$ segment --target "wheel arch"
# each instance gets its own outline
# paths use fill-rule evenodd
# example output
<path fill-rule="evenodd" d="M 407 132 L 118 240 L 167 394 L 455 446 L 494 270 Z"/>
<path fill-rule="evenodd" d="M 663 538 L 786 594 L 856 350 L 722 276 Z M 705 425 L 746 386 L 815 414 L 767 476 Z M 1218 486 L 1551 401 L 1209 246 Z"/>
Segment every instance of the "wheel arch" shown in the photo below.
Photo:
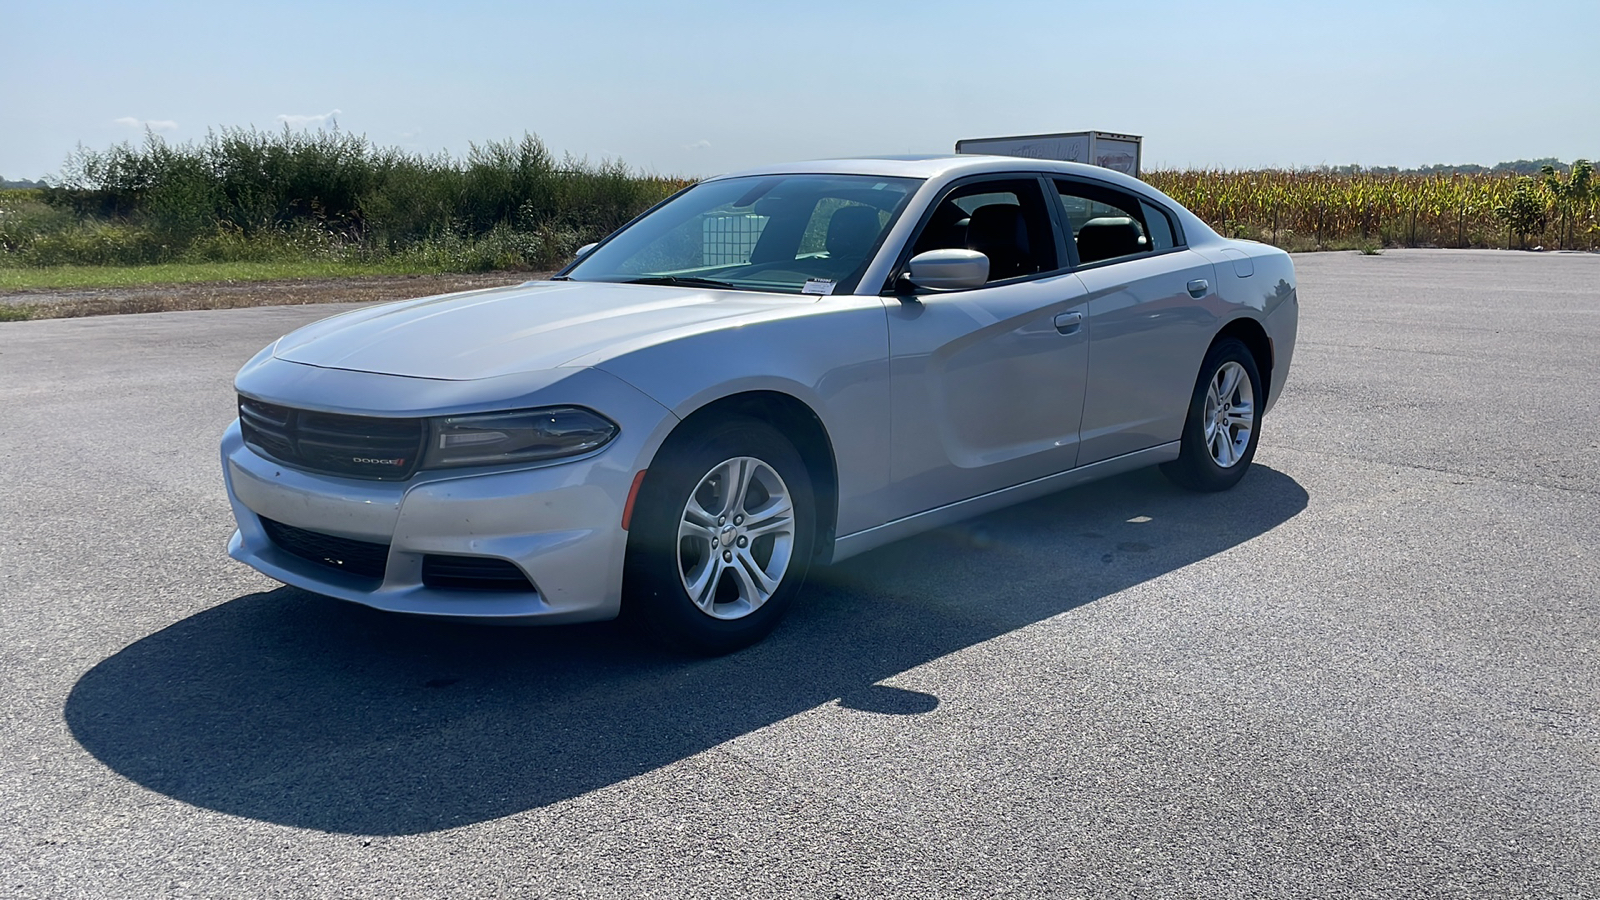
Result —
<path fill-rule="evenodd" d="M 704 404 L 687 415 L 675 426 L 657 451 L 657 457 L 679 439 L 723 418 L 742 417 L 764 422 L 782 434 L 795 447 L 806 467 L 811 481 L 816 512 L 816 530 L 813 554 L 813 561 L 825 561 L 831 558 L 838 515 L 838 473 L 833 444 L 821 419 L 809 404 L 790 394 L 773 390 L 749 390 L 724 396 Z"/>
<path fill-rule="evenodd" d="M 1229 338 L 1239 339 L 1254 357 L 1261 378 L 1264 396 L 1260 406 L 1264 410 L 1274 391 L 1273 371 L 1274 367 L 1274 355 L 1273 344 L 1263 325 L 1255 319 L 1245 316 L 1231 321 L 1221 329 L 1213 340 L 1211 346 Z"/>

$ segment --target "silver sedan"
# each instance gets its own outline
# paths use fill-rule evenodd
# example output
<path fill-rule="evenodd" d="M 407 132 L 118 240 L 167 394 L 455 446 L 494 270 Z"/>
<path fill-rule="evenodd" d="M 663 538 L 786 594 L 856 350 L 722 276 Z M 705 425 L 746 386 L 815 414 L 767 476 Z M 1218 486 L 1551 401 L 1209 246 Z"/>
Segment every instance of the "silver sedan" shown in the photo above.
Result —
<path fill-rule="evenodd" d="M 796 598 L 808 570 L 932 527 L 1137 467 L 1157 465 L 1181 486 L 1209 492 L 1233 486 L 1251 465 L 1263 419 L 1288 375 L 1297 325 L 1296 281 L 1289 256 L 1267 245 L 1224 239 L 1165 195 L 1130 177 L 1083 165 L 989 156 L 841 159 L 713 177 L 678 193 L 596 245 L 551 280 L 360 309 L 286 335 L 247 363 L 236 378 L 239 417 L 222 438 L 223 471 L 238 526 L 229 554 L 278 580 L 326 595 L 403 613 L 535 623 L 581 622 L 625 615 L 672 644 L 705 652 L 727 652 L 762 638 Z"/>

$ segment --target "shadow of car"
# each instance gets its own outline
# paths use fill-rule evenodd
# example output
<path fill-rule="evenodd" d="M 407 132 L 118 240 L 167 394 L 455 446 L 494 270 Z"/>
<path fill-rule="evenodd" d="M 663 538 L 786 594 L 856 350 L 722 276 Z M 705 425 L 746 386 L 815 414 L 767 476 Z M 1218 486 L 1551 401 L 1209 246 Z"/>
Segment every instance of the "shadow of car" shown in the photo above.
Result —
<path fill-rule="evenodd" d="M 937 697 L 878 684 L 898 673 L 1095 601 L 1247 542 L 1303 511 L 1308 495 L 1291 477 L 1259 465 L 1233 492 L 1209 496 L 1182 492 L 1148 469 L 1056 495 L 885 547 L 813 574 L 799 605 L 770 640 L 729 657 L 695 658 L 670 655 L 608 623 L 551 630 L 477 627 L 387 614 L 286 588 L 230 600 L 136 642 L 86 672 L 67 699 L 64 718 L 80 744 L 108 767 L 146 788 L 200 807 L 265 821 L 337 833 L 412 834 L 451 828 L 555 803 L 664 766 L 828 702 L 885 715 L 917 715 L 937 708 Z"/>

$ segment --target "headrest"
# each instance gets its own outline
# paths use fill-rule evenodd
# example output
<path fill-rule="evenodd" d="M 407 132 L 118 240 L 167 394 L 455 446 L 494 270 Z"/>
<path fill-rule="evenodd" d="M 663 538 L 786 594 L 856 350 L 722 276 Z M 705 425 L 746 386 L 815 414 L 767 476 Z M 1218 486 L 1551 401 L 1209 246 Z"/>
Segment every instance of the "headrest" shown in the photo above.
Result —
<path fill-rule="evenodd" d="M 1076 239 L 1081 263 L 1088 263 L 1143 252 L 1149 249 L 1148 242 L 1136 221 L 1129 217 L 1101 217 L 1089 220 L 1079 229 Z"/>
<path fill-rule="evenodd" d="M 967 248 L 983 253 L 990 258 L 992 281 L 1024 274 L 1031 269 L 1025 263 L 1031 257 L 1025 220 L 1019 206 L 1008 204 L 990 204 L 979 208 L 972 213 L 966 235 Z"/>
<path fill-rule="evenodd" d="M 1104 228 L 1108 229 L 1113 228 L 1129 229 L 1133 234 L 1138 235 L 1141 231 L 1137 223 L 1133 218 L 1126 216 L 1105 216 L 1091 219 L 1084 223 L 1083 229 L 1095 228 L 1097 229 Z"/>
<path fill-rule="evenodd" d="M 835 210 L 829 220 L 825 246 L 830 258 L 858 260 L 866 255 L 878 235 L 880 228 L 879 215 L 877 209 L 866 206 L 846 206 Z"/>
<path fill-rule="evenodd" d="M 998 249 L 1008 253 L 1027 253 L 1027 233 L 1020 206 L 1006 204 L 991 204 L 979 208 L 972 213 L 967 230 L 968 248 L 987 253 L 992 249 Z"/>

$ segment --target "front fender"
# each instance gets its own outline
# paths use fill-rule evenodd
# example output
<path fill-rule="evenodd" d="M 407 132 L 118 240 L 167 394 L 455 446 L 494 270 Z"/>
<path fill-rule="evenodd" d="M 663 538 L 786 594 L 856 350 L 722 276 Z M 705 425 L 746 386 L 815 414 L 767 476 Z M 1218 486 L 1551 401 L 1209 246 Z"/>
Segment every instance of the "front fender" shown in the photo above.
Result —
<path fill-rule="evenodd" d="M 878 297 L 828 297 L 811 308 L 783 317 L 720 326 L 636 349 L 596 364 L 599 368 L 633 385 L 682 419 L 717 400 L 752 391 L 774 391 L 795 397 L 818 416 L 834 449 L 838 468 L 839 533 L 867 526 L 871 517 L 865 499 L 880 492 L 888 483 L 890 452 L 888 337 L 886 314 Z"/>

